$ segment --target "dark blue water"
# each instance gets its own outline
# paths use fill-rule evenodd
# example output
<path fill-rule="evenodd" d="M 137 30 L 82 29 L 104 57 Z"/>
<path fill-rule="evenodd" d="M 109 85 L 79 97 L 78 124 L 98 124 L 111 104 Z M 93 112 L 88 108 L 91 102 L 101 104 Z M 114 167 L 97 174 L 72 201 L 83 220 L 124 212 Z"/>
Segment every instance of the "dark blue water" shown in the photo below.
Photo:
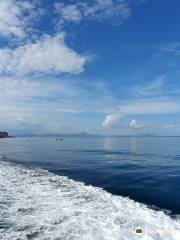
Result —
<path fill-rule="evenodd" d="M 162 209 L 170 210 L 172 214 L 180 214 L 180 138 L 176 137 L 115 137 L 93 138 L 67 137 L 62 141 L 58 141 L 54 138 L 22 138 L 0 139 L 0 155 L 4 155 L 8 159 L 20 163 L 30 164 L 45 169 L 62 176 L 67 176 L 75 180 L 81 181 L 87 184 L 101 187 L 113 194 L 127 196 L 134 200 Z"/>

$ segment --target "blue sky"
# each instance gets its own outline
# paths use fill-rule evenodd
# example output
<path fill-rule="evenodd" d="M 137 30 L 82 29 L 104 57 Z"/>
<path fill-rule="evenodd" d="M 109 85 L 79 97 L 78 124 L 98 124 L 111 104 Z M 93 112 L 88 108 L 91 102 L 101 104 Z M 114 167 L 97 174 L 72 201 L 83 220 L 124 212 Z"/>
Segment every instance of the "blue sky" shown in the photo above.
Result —
<path fill-rule="evenodd" d="M 180 17 L 179 12 L 180 4 L 178 0 L 169 1 L 159 0 L 73 0 L 69 1 L 55 0 L 36 0 L 32 1 L 12 0 L 0 0 L 0 85 L 1 89 L 0 100 L 0 128 L 15 133 L 32 132 L 45 133 L 50 132 L 54 133 L 61 132 L 68 133 L 85 132 L 103 134 L 145 134 L 180 135 L 180 34 L 179 27 Z"/>

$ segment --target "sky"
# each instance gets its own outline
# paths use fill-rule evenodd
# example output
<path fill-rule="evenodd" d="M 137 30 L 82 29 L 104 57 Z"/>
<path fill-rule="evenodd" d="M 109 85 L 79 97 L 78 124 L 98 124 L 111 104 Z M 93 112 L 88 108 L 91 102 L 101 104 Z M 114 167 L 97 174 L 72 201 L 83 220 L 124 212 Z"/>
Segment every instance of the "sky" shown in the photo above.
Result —
<path fill-rule="evenodd" d="M 11 134 L 22 133 L 73 133 L 86 132 L 91 134 L 114 135 L 156 134 L 161 135 L 180 135 L 180 31 L 179 27 L 180 17 L 179 13 L 180 5 L 179 0 L 166 1 L 161 0 L 51 0 L 0 0 L 0 130 L 8 130 Z"/>

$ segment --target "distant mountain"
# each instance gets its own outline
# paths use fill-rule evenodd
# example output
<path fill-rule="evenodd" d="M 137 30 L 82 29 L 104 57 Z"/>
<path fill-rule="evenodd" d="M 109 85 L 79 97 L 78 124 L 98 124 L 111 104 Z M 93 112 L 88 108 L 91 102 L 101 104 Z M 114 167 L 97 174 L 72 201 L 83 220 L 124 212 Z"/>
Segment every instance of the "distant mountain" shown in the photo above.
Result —
<path fill-rule="evenodd" d="M 17 134 L 16 137 L 53 137 L 57 138 L 72 137 L 102 137 L 99 135 L 91 134 L 85 133 L 87 132 L 83 132 L 81 133 L 77 133 L 73 134 L 72 132 L 72 134 L 60 133 L 55 134 L 53 133 L 39 133 L 35 134 L 33 133 Z"/>

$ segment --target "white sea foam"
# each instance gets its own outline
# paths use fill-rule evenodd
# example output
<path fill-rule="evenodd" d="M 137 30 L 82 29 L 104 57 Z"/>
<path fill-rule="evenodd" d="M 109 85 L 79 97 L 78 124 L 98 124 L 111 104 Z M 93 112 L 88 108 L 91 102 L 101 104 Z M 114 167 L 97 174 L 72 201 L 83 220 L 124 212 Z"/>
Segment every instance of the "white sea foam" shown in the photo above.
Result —
<path fill-rule="evenodd" d="M 180 222 L 173 220 L 162 212 L 157 212 L 149 209 L 144 205 L 138 203 L 123 197 L 114 196 L 101 189 L 90 186 L 86 186 L 82 183 L 76 182 L 65 177 L 57 176 L 46 171 L 34 169 L 11 163 L 0 161 L 0 239 L 5 240 L 24 240 L 29 239 L 50 240 L 135 240 L 139 239 L 148 240 L 180 240 Z M 136 228 L 143 228 L 143 234 L 136 235 Z"/>

